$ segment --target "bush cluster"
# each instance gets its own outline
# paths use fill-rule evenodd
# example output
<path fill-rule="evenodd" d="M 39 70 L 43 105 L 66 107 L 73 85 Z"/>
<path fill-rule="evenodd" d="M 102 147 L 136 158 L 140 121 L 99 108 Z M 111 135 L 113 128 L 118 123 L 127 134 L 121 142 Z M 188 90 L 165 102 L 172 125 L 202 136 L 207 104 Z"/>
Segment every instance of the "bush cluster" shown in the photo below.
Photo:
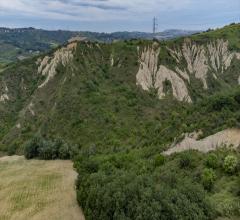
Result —
<path fill-rule="evenodd" d="M 234 155 L 231 155 L 227 156 L 224 160 L 223 169 L 224 167 L 225 172 L 230 173 L 228 174 L 232 174 L 236 172 L 238 164 L 238 160 L 237 157 L 233 156 Z"/>
<path fill-rule="evenodd" d="M 27 159 L 31 159 L 36 158 L 45 160 L 64 159 L 62 160 L 70 159 L 72 158 L 74 151 L 77 147 L 71 147 L 66 143 L 63 141 L 59 139 L 53 141 L 47 140 L 43 138 L 38 136 L 39 137 L 35 137 L 26 143 L 24 149 L 24 154 Z"/>
<path fill-rule="evenodd" d="M 195 152 L 190 153 L 192 158 L 187 156 L 187 152 L 180 156 L 176 155 L 171 159 L 160 154 L 154 154 L 146 158 L 147 152 L 140 150 L 135 152 L 117 153 L 113 153 L 106 155 L 102 155 L 95 152 L 92 154 L 87 154 L 83 152 L 75 159 L 75 167 L 80 174 L 77 183 L 77 195 L 78 201 L 84 211 L 85 217 L 90 220 L 97 219 L 105 219 L 103 220 L 118 219 L 136 219 L 140 220 L 153 219 L 212 219 L 215 214 L 210 203 L 204 198 L 206 197 L 204 189 L 200 183 L 191 181 L 191 174 L 184 177 L 181 175 L 186 172 L 192 172 L 193 166 L 195 159 Z M 179 159 L 184 161 L 183 166 L 179 166 Z"/>

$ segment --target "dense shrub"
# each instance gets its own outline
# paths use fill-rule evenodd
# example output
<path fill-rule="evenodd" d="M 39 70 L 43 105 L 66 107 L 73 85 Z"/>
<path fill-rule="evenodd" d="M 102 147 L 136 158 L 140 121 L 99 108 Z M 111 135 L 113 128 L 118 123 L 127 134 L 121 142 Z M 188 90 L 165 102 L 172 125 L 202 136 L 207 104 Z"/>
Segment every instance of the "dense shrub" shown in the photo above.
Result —
<path fill-rule="evenodd" d="M 12 144 L 8 147 L 7 152 L 8 156 L 12 156 L 12 155 L 16 154 L 17 148 L 18 150 L 18 145 L 15 143 Z"/>
<path fill-rule="evenodd" d="M 159 154 L 160 155 L 155 156 L 154 163 L 155 166 L 157 167 L 163 165 L 165 161 L 165 157 L 163 155 Z"/>
<path fill-rule="evenodd" d="M 152 167 L 152 161 L 146 158 L 143 160 L 137 156 L 137 153 L 126 153 L 125 155 L 121 153 L 117 153 L 113 155 L 103 155 L 87 156 L 81 153 L 76 159 L 75 163 L 75 167 L 80 174 L 77 183 L 77 198 L 79 203 L 83 209 L 86 219 L 93 220 L 97 219 L 112 220 L 116 220 L 120 219 L 125 220 L 140 219 L 138 220 L 155 219 L 161 219 L 165 220 L 172 219 L 214 219 L 214 211 L 211 205 L 206 198 L 205 192 L 201 184 L 194 182 L 187 177 L 183 178 L 181 174 L 187 171 L 178 168 L 179 159 L 177 155 L 169 161 L 164 159 L 163 155 L 156 155 L 153 161 L 156 166 Z M 177 170 L 173 173 L 168 164 L 169 162 L 173 170 Z"/>
<path fill-rule="evenodd" d="M 180 168 L 193 168 L 195 165 L 195 163 L 193 155 L 192 156 L 191 152 L 184 152 L 180 155 L 179 164 Z"/>
<path fill-rule="evenodd" d="M 230 98 L 232 97 L 226 96 L 220 96 L 213 99 L 211 104 L 212 110 L 216 111 L 220 111 L 224 108 L 228 108 L 231 109 L 235 107 L 234 99 Z"/>
<path fill-rule="evenodd" d="M 129 220 L 134 219 L 144 220 L 149 219 L 209 219 L 213 212 L 210 206 L 204 197 L 204 192 L 197 186 L 182 184 L 184 185 L 178 185 L 175 190 L 164 184 L 160 185 L 155 189 L 153 180 L 148 175 L 144 176 L 136 176 L 135 174 L 131 173 L 116 172 L 110 176 L 106 176 L 102 173 L 98 173 L 91 175 L 89 180 L 79 182 L 78 187 L 78 200 L 85 212 L 84 213 L 87 219 L 91 220 L 98 219 L 110 220 L 115 219 Z M 90 191 L 86 192 L 86 187 L 91 186 Z"/>
<path fill-rule="evenodd" d="M 40 137 L 37 136 L 35 137 L 26 143 L 24 147 L 24 154 L 27 159 L 31 159 L 39 156 L 39 150 L 43 144 L 43 139 Z"/>
<path fill-rule="evenodd" d="M 59 158 L 64 160 L 67 159 L 71 158 L 73 155 L 72 156 L 73 151 L 68 144 L 64 143 L 62 144 L 61 145 L 58 149 L 60 150 L 58 150 Z"/>
<path fill-rule="evenodd" d="M 219 164 L 219 161 L 217 155 L 213 153 L 212 153 L 208 155 L 206 159 L 206 162 L 205 162 L 207 166 L 207 167 L 215 169 L 218 168 Z"/>
<path fill-rule="evenodd" d="M 223 169 L 224 167 L 225 172 L 230 173 L 228 174 L 233 174 L 236 170 L 237 169 L 238 161 L 237 157 L 233 156 L 234 155 L 231 155 L 227 156 L 224 160 Z"/>
<path fill-rule="evenodd" d="M 214 183 L 216 179 L 216 175 L 214 171 L 212 170 L 214 169 L 206 169 L 208 168 L 204 169 L 203 173 L 202 174 L 202 183 L 205 189 L 210 190 L 213 188 Z"/>
<path fill-rule="evenodd" d="M 38 136 L 27 142 L 24 148 L 24 154 L 27 159 L 37 158 L 45 160 L 64 159 L 69 159 L 73 156 L 74 148 L 75 147 L 70 147 L 69 145 L 61 140 L 58 139 L 53 141 L 43 139 L 43 138 Z"/>

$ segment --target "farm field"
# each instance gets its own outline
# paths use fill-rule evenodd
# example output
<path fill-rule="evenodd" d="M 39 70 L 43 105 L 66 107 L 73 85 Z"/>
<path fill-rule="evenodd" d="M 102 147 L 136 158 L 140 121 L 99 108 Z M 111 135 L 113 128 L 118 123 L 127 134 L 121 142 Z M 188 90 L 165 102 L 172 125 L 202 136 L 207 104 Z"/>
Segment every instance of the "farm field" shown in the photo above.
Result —
<path fill-rule="evenodd" d="M 17 156 L 10 157 L 4 157 L 0 158 L 0 220 L 12 220 L 16 219 L 21 220 L 43 220 L 47 219 L 56 220 L 84 220 L 84 217 L 77 203 L 76 197 L 76 193 L 74 188 L 77 175 L 73 169 L 72 162 L 70 161 L 46 161 L 32 160 L 28 161 L 23 158 L 25 157 Z"/>

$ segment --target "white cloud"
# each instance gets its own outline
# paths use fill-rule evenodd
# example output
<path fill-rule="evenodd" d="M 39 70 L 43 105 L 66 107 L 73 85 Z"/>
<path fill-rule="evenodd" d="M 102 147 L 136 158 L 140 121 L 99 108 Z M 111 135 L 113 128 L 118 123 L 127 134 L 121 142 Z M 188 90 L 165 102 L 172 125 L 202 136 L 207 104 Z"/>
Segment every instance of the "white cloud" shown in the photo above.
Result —
<path fill-rule="evenodd" d="M 158 13 L 162 11 L 173 11 L 182 9 L 188 7 L 193 0 L 124 0 L 10 0 L 0 0 L 0 11 L 7 12 L 14 14 L 29 16 L 40 17 L 52 19 L 69 20 L 82 20 L 80 21 L 89 20 L 106 20 L 113 19 L 111 20 L 134 19 L 138 19 L 145 16 L 153 16 Z"/>
<path fill-rule="evenodd" d="M 0 0 L 0 13 L 1 25 L 14 27 L 31 26 L 50 29 L 54 28 L 76 29 L 80 29 L 96 31 L 140 30 L 145 31 L 151 31 L 152 19 L 154 15 L 158 17 L 159 30 L 172 28 L 191 29 L 206 29 L 210 27 L 218 27 L 233 22 L 239 22 L 240 0 L 150 0 Z"/>

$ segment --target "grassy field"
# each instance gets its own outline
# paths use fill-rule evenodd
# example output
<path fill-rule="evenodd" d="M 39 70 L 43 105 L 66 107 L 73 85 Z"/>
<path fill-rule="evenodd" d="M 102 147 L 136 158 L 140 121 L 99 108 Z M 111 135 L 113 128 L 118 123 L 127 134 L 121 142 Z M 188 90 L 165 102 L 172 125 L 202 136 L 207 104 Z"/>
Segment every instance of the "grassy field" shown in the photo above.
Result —
<path fill-rule="evenodd" d="M 53 220 L 84 220 L 84 218 L 76 200 L 76 194 L 74 188 L 74 183 L 77 174 L 73 170 L 71 161 L 42 161 L 34 160 L 28 161 L 23 158 L 24 157 L 14 156 L 12 157 L 4 157 L 0 158 L 0 220 L 46 220 L 44 219 Z"/>

